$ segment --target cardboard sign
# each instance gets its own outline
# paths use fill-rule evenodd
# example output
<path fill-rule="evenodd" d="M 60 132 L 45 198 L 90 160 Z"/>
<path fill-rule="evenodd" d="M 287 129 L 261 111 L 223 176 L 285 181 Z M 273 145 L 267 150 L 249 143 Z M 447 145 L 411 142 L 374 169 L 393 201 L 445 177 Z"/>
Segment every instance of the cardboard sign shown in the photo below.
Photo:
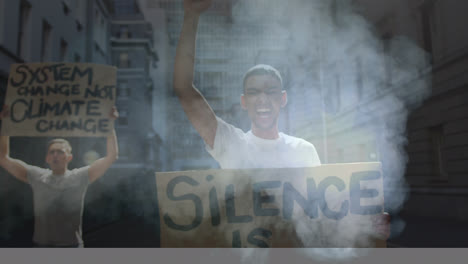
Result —
<path fill-rule="evenodd" d="M 4 118 L 2 124 L 2 135 L 17 136 L 105 136 L 113 130 L 113 123 L 109 118 L 110 111 L 115 102 L 116 86 L 116 68 L 111 66 L 91 64 L 71 63 L 30 63 L 26 64 L 13 64 L 11 67 L 5 102 L 9 106 L 10 118 Z"/>
<path fill-rule="evenodd" d="M 371 218 L 383 212 L 383 184 L 380 163 L 328 164 L 312 168 L 259 169 L 241 170 L 215 170 L 156 173 L 156 179 L 160 220 L 161 247 L 384 247 L 386 242 L 377 239 Z"/>

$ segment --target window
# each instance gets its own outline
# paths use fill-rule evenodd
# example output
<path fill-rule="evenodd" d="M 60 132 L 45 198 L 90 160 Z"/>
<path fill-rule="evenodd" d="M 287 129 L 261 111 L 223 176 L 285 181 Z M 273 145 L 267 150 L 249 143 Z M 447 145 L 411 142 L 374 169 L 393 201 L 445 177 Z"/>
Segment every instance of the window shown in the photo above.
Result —
<path fill-rule="evenodd" d="M 445 165 L 443 153 L 444 138 L 443 133 L 443 125 L 438 125 L 440 126 L 430 127 L 431 140 L 432 152 L 433 170 L 433 174 L 436 179 L 441 180 L 447 180 L 447 174 L 445 169 Z"/>
<path fill-rule="evenodd" d="M 130 66 L 130 62 L 129 57 L 127 52 L 121 52 L 119 56 L 119 60 L 118 67 L 121 68 L 129 68 Z"/>
<path fill-rule="evenodd" d="M 118 86 L 116 91 L 117 97 L 121 97 L 123 96 L 122 91 L 123 89 L 127 87 L 127 81 L 118 81 Z"/>
<path fill-rule="evenodd" d="M 85 15 L 86 17 L 85 6 L 85 2 L 86 1 L 76 0 L 74 1 L 75 5 L 74 10 L 75 8 L 75 15 L 77 30 L 79 32 L 81 32 L 83 28 L 84 23 L 86 20 Z"/>
<path fill-rule="evenodd" d="M 60 61 L 66 61 L 67 59 L 68 44 L 65 40 L 61 39 L 60 44 Z"/>
<path fill-rule="evenodd" d="M 62 0 L 63 10 L 64 14 L 67 15 L 70 13 L 70 7 L 69 0 Z"/>
<path fill-rule="evenodd" d="M 117 16 L 122 15 L 135 14 L 137 9 L 135 1 L 121 0 L 114 0 L 114 7 L 115 13 Z"/>
<path fill-rule="evenodd" d="M 219 90 L 221 86 L 222 88 L 222 72 L 203 72 L 202 77 L 202 84 L 199 84 L 206 88 L 202 91 L 205 92 L 206 96 L 210 97 L 214 97 L 219 96 Z"/>
<path fill-rule="evenodd" d="M 131 90 L 128 86 L 128 85 L 127 81 L 120 81 L 119 86 L 118 84 L 117 95 L 119 97 L 130 97 L 131 95 Z"/>
<path fill-rule="evenodd" d="M 19 26 L 17 45 L 17 55 L 20 57 L 24 58 L 28 55 L 27 53 L 29 46 L 29 40 L 30 18 L 31 6 L 28 2 L 24 0 L 20 2 Z"/>
<path fill-rule="evenodd" d="M 120 109 L 119 111 L 119 115 L 118 122 L 120 126 L 128 126 L 128 110 L 126 109 Z"/>
<path fill-rule="evenodd" d="M 52 27 L 50 25 L 47 21 L 43 20 L 42 27 L 42 35 L 41 50 L 40 57 L 41 63 L 50 59 L 50 51 L 51 49 L 50 44 Z"/>
<path fill-rule="evenodd" d="M 99 42 L 102 49 L 102 50 L 106 51 L 106 40 L 107 28 L 107 24 L 104 18 L 102 17 L 101 16 L 100 25 L 100 35 Z"/>
<path fill-rule="evenodd" d="M 129 140 L 125 137 L 119 137 L 118 143 L 119 147 L 119 158 L 122 159 L 128 159 L 130 152 L 128 141 Z"/>
<path fill-rule="evenodd" d="M 424 46 L 425 50 L 431 54 L 432 56 L 433 52 L 433 34 L 435 30 L 434 15 L 435 17 L 434 10 L 434 0 L 426 0 L 421 7 L 421 13 L 423 41 Z"/>
<path fill-rule="evenodd" d="M 364 162 L 368 161 L 369 158 L 367 153 L 368 153 L 366 144 L 358 144 L 358 155 L 359 159 L 358 162 Z"/>
<path fill-rule="evenodd" d="M 74 62 L 81 62 L 81 56 L 79 54 L 75 53 L 74 58 Z"/>
<path fill-rule="evenodd" d="M 222 72 L 204 72 L 203 75 L 203 80 L 206 85 L 211 86 L 221 86 Z"/>
<path fill-rule="evenodd" d="M 82 31 L 83 27 L 82 23 L 78 20 L 76 22 L 77 31 L 80 32 Z"/>
<path fill-rule="evenodd" d="M 131 89 L 128 87 L 124 89 L 124 94 L 128 97 L 132 96 L 131 95 Z"/>
<path fill-rule="evenodd" d="M 97 9 L 95 9 L 95 17 L 93 25 L 94 26 L 93 31 L 94 29 L 94 39 L 97 50 L 99 50 L 102 52 L 106 52 L 107 50 L 107 23 L 105 18 L 101 12 Z"/>
<path fill-rule="evenodd" d="M 336 150 L 336 161 L 337 163 L 341 163 L 344 162 L 344 150 L 341 148 L 340 148 Z"/>
<path fill-rule="evenodd" d="M 120 29 L 119 34 L 119 38 L 126 39 L 132 38 L 131 37 L 131 32 L 130 34 L 128 26 L 121 26 Z"/>

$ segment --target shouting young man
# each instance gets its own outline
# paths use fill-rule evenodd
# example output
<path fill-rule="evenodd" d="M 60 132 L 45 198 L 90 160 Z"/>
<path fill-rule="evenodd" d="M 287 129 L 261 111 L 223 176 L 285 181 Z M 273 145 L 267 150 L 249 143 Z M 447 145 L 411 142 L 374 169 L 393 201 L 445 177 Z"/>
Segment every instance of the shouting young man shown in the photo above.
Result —
<path fill-rule="evenodd" d="M 215 115 L 213 111 L 199 91 L 193 85 L 193 77 L 196 33 L 199 15 L 210 6 L 210 1 L 195 1 L 188 0 L 184 1 L 185 14 L 184 21 L 176 53 L 174 79 L 174 87 L 184 110 L 193 126 L 201 136 L 207 145 L 206 149 L 220 165 L 223 168 L 270 168 L 293 167 L 311 167 L 320 165 L 320 161 L 314 146 L 310 143 L 302 139 L 287 135 L 278 131 L 278 120 L 281 109 L 287 105 L 287 94 L 283 87 L 281 75 L 277 70 L 268 65 L 258 65 L 250 69 L 245 75 L 243 83 L 243 93 L 241 97 L 241 107 L 246 110 L 251 121 L 251 131 L 245 133 L 241 130 L 225 122 Z"/>
<path fill-rule="evenodd" d="M 51 169 L 46 169 L 26 164 L 23 161 L 9 157 L 9 136 L 0 135 L 0 165 L 12 175 L 21 181 L 27 183 L 31 186 L 33 193 L 34 217 L 34 230 L 33 241 L 36 247 L 83 247 L 82 234 L 82 218 L 85 194 L 89 183 L 93 182 L 103 175 L 113 162 L 117 160 L 118 156 L 117 140 L 115 130 L 107 136 L 107 152 L 106 156 L 93 162 L 90 166 L 69 170 L 68 165 L 73 158 L 71 145 L 64 139 L 54 139 L 49 142 L 45 160 Z M 4 106 L 3 110 L 0 114 L 0 119 L 9 118 L 8 106 Z M 117 110 L 114 106 L 108 118 L 115 120 L 118 116 Z"/>
<path fill-rule="evenodd" d="M 251 121 L 251 131 L 246 133 L 217 117 L 203 96 L 193 85 L 196 34 L 200 15 L 210 7 L 212 0 L 184 0 L 184 19 L 176 53 L 174 73 L 174 89 L 188 118 L 205 142 L 207 150 L 222 168 L 269 168 L 292 167 L 311 167 L 320 165 L 320 161 L 314 146 L 305 140 L 287 135 L 278 131 L 278 120 L 281 109 L 287 104 L 287 94 L 283 87 L 282 79 L 280 73 L 272 67 L 267 65 L 257 65 L 250 69 L 245 75 L 243 82 L 243 93 L 241 97 L 241 107 L 246 110 Z M 374 219 L 375 230 L 384 239 L 388 238 L 390 231 L 389 218 L 388 213 Z"/>

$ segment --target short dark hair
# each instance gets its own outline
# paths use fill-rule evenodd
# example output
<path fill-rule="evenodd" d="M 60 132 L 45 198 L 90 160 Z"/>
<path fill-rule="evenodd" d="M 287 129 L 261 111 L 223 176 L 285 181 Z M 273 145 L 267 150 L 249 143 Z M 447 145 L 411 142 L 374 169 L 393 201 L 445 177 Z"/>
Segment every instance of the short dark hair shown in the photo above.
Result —
<path fill-rule="evenodd" d="M 259 75 L 270 75 L 278 79 L 282 87 L 283 87 L 283 83 L 281 75 L 279 71 L 273 67 L 269 65 L 263 64 L 259 64 L 249 69 L 245 74 L 243 80 L 243 90 L 245 90 L 245 85 L 246 81 L 250 76 Z"/>
<path fill-rule="evenodd" d="M 49 141 L 47 147 L 47 151 L 48 151 L 51 145 L 57 143 L 65 144 L 66 148 L 69 152 L 71 155 L 72 149 L 72 148 L 69 142 L 66 140 L 62 138 L 55 138 L 57 139 L 53 139 Z"/>

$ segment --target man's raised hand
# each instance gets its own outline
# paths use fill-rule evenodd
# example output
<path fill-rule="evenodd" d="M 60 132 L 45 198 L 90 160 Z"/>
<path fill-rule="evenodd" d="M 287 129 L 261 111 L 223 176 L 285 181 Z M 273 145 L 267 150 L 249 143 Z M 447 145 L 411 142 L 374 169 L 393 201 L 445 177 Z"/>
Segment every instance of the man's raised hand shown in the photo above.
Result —
<path fill-rule="evenodd" d="M 113 106 L 111 109 L 109 116 L 110 119 L 115 121 L 119 116 L 119 114 L 117 110 L 116 106 Z"/>
<path fill-rule="evenodd" d="M 191 13 L 199 15 L 205 11 L 211 6 L 212 0 L 184 0 L 184 9 L 186 13 Z"/>

